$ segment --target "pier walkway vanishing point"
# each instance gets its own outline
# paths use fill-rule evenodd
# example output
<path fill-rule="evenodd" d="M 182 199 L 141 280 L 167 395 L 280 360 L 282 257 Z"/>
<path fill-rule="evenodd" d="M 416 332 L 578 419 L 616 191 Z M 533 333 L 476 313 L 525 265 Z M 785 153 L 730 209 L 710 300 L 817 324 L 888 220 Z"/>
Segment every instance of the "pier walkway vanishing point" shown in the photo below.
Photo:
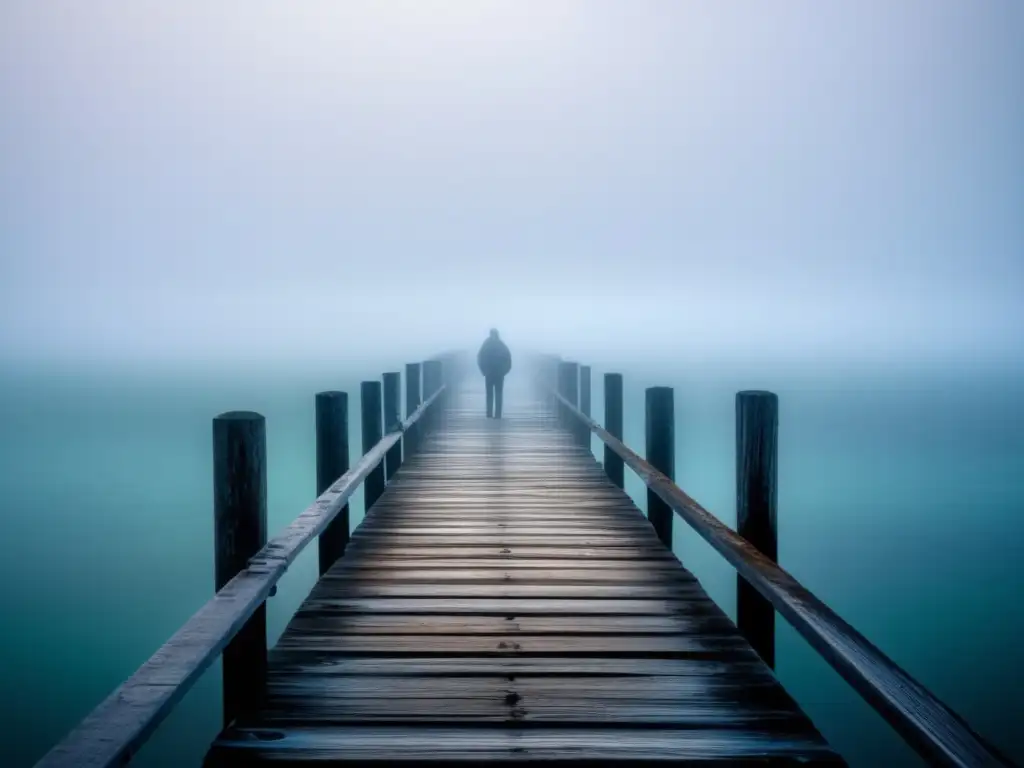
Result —
<path fill-rule="evenodd" d="M 502 420 L 485 418 L 482 387 L 465 378 L 469 356 L 454 354 L 406 368 L 406 420 L 397 415 L 402 381 L 396 372 L 361 387 L 364 456 L 349 468 L 346 394 L 317 395 L 319 497 L 285 532 L 266 542 L 265 437 L 262 416 L 244 411 L 214 420 L 217 595 L 37 765 L 102 766 L 125 764 L 218 654 L 224 653 L 224 729 L 207 753 L 206 766 L 337 764 L 414 765 L 489 761 L 632 765 L 651 764 L 844 765 L 774 676 L 774 612 L 780 612 L 932 765 L 1012 765 L 963 721 L 774 563 L 777 402 L 769 392 L 740 393 L 737 400 L 738 533 L 723 525 L 673 484 L 672 390 L 658 386 L 647 391 L 647 459 L 622 445 L 622 378 L 605 375 L 605 426 L 590 419 L 590 369 L 537 355 L 530 379 L 510 382 Z M 731 622 L 668 548 L 677 514 L 733 564 L 738 572 L 738 622 Z M 265 604 L 288 565 L 316 537 L 322 576 L 273 649 L 266 646 Z M 627 465 L 649 488 L 646 517 L 621 488 Z M 367 516 L 349 536 L 348 499 L 363 483 Z M 603 463 L 589 450 L 594 434 L 606 445 Z"/>

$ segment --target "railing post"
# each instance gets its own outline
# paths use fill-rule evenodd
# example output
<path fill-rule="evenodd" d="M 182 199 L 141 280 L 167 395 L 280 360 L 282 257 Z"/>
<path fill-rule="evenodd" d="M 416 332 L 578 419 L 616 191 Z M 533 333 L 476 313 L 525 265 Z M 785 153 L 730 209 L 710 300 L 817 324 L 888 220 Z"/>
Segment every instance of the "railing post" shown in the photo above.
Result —
<path fill-rule="evenodd" d="M 778 397 L 769 391 L 743 391 L 736 395 L 736 429 L 737 533 L 773 562 L 777 562 L 777 473 Z M 775 657 L 775 611 L 771 603 L 760 595 L 742 576 L 737 575 L 737 626 L 766 664 L 774 669 Z"/>
<path fill-rule="evenodd" d="M 401 377 L 399 372 L 386 372 L 383 376 L 384 433 L 388 434 L 398 429 L 401 424 L 400 403 Z M 388 484 L 401 465 L 402 461 L 402 447 L 400 440 L 385 454 L 385 480 Z"/>
<path fill-rule="evenodd" d="M 327 391 L 315 395 L 316 450 L 316 495 L 321 495 L 350 468 L 348 433 L 348 393 L 337 391 Z M 347 503 L 320 535 L 318 540 L 319 572 L 322 576 L 344 552 L 349 538 L 349 507 Z"/>
<path fill-rule="evenodd" d="M 423 362 L 423 375 L 424 401 L 428 400 L 441 388 L 443 371 L 441 360 L 432 359 Z M 439 412 L 443 404 L 436 401 L 429 413 L 425 414 L 427 429 L 432 430 L 440 424 Z"/>
<path fill-rule="evenodd" d="M 405 398 L 406 418 L 410 417 L 421 404 L 421 363 L 407 363 L 406 367 L 405 388 Z M 403 437 L 403 451 L 406 459 L 418 451 L 418 445 L 419 423 L 410 427 Z"/>
<path fill-rule="evenodd" d="M 591 416 L 591 366 L 580 366 L 580 409 L 583 414 L 589 417 Z M 589 429 L 585 424 L 579 423 L 579 437 L 581 446 L 587 449 L 589 453 L 591 442 L 591 434 Z"/>
<path fill-rule="evenodd" d="M 220 414 L 213 421 L 215 553 L 215 588 L 218 592 L 247 565 L 247 561 L 267 543 L 266 433 L 264 416 L 253 412 L 237 411 Z M 223 650 L 223 714 L 225 726 L 229 724 L 245 709 L 254 705 L 262 698 L 265 689 L 267 662 L 266 607 L 264 602 Z"/>
<path fill-rule="evenodd" d="M 675 464 L 674 449 L 674 412 L 673 389 L 669 387 L 651 387 L 646 390 L 646 460 L 659 471 L 673 481 Z M 647 495 L 648 517 L 661 541 L 671 550 L 672 546 L 673 511 L 665 502 L 648 488 Z"/>
<path fill-rule="evenodd" d="M 365 456 L 383 437 L 382 419 L 381 383 L 377 381 L 363 381 L 361 385 L 362 451 Z M 364 482 L 364 509 L 367 514 L 385 489 L 384 462 L 375 467 L 367 476 Z"/>
<path fill-rule="evenodd" d="M 546 355 L 544 362 L 544 383 L 550 390 L 545 395 L 547 406 L 552 416 L 556 419 L 556 423 L 560 422 L 561 416 L 561 409 L 557 399 L 554 393 L 561 391 L 560 370 L 560 357 L 556 355 Z"/>
<path fill-rule="evenodd" d="M 579 400 L 579 386 L 578 382 L 579 370 L 578 363 L 563 361 L 559 363 L 559 393 L 566 400 L 574 406 L 578 406 Z M 575 416 L 570 413 L 569 409 L 562 405 L 560 409 L 560 424 L 571 433 L 575 442 L 579 442 L 579 433 Z"/>
<path fill-rule="evenodd" d="M 605 410 L 604 425 L 606 430 L 612 435 L 621 441 L 623 436 L 623 378 L 621 373 L 606 373 L 604 377 L 604 406 Z M 620 488 L 624 488 L 624 463 L 622 458 L 608 446 L 604 445 L 604 466 L 606 474 L 611 481 Z"/>
<path fill-rule="evenodd" d="M 580 409 L 584 415 L 591 417 L 591 367 L 586 365 L 580 366 Z"/>
<path fill-rule="evenodd" d="M 564 362 L 560 356 L 553 356 L 551 366 L 551 379 L 553 389 L 561 395 L 563 392 L 563 375 L 562 363 Z M 556 419 L 559 423 L 564 425 L 564 409 L 556 398 L 552 398 L 552 405 Z"/>

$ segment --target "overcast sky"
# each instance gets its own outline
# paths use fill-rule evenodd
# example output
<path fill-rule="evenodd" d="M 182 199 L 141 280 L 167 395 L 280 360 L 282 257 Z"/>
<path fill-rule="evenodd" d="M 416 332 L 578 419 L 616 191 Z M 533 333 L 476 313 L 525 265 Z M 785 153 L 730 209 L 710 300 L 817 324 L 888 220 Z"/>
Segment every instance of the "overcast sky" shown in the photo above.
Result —
<path fill-rule="evenodd" d="M 191 358 L 312 354 L 328 340 L 345 348 L 475 344 L 493 324 L 514 344 L 585 351 L 599 341 L 642 351 L 655 346 L 793 355 L 833 351 L 900 357 L 931 354 L 1019 356 L 1024 291 L 1024 6 L 1016 0 L 868 0 L 753 3 L 620 0 L 407 0 L 236 0 L 2 0 L 0 15 L 0 355 Z"/>

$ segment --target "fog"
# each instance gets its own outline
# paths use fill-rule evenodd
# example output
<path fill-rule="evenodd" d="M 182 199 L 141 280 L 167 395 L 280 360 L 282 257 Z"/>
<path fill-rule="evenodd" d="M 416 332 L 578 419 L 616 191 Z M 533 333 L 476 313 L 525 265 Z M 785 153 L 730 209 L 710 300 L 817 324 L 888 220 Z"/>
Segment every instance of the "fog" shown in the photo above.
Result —
<path fill-rule="evenodd" d="M 583 0 L 404 2 L 306 1 L 5 0 L 0 10 L 0 352 L 3 359 L 204 360 L 305 358 L 388 348 L 407 355 L 478 343 L 494 325 L 513 346 L 585 353 L 802 356 L 1001 359 L 1020 354 L 1024 252 L 1024 6 L 1011 0 L 744 4 Z"/>

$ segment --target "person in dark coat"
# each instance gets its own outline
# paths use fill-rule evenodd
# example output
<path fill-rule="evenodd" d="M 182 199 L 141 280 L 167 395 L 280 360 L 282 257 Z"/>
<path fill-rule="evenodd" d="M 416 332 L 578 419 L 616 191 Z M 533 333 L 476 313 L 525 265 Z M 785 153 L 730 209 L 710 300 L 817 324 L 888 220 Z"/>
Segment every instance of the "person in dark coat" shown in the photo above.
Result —
<path fill-rule="evenodd" d="M 477 360 L 479 368 L 485 379 L 487 418 L 501 418 L 503 389 L 503 380 L 511 369 L 511 357 L 509 349 L 500 338 L 497 330 L 491 329 L 489 337 L 485 340 L 478 353 Z"/>

